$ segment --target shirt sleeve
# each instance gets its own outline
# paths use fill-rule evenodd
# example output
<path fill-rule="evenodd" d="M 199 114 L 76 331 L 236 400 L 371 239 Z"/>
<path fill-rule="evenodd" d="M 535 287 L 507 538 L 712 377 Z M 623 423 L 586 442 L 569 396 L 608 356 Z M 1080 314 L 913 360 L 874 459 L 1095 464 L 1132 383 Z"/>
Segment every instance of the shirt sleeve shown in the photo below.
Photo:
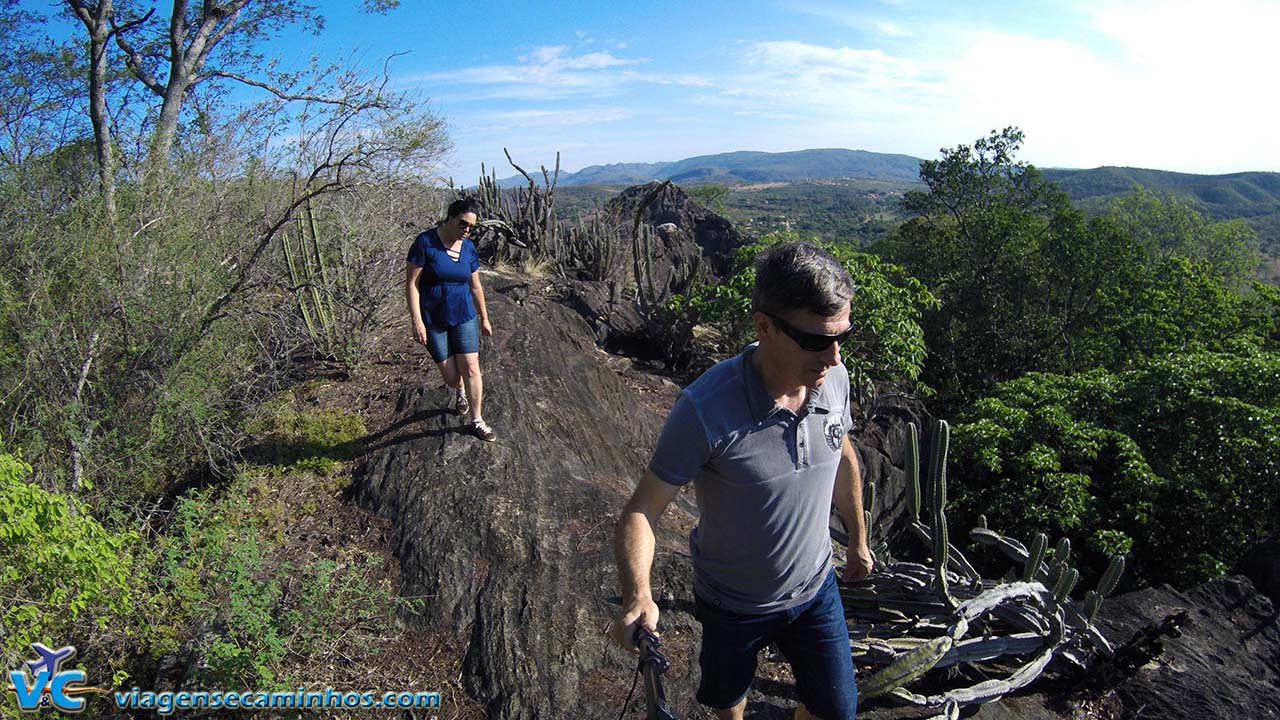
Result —
<path fill-rule="evenodd" d="M 710 445 L 705 428 L 694 404 L 686 392 L 682 391 L 667 418 L 652 457 L 649 468 L 658 478 L 672 485 L 683 485 L 693 480 L 710 457 Z"/>
<path fill-rule="evenodd" d="M 473 242 L 471 240 L 467 240 L 467 245 L 469 249 L 469 258 L 470 272 L 474 273 L 479 269 L 480 265 L 478 257 L 478 253 Z"/>
<path fill-rule="evenodd" d="M 844 391 L 844 395 L 842 407 L 842 423 L 846 433 L 851 433 L 854 427 L 851 408 L 852 399 L 851 384 L 851 379 L 846 370 L 845 374 Z"/>
<path fill-rule="evenodd" d="M 418 267 L 424 267 L 426 263 L 425 252 L 425 233 L 417 236 L 411 245 L 408 253 L 407 262 Z"/>

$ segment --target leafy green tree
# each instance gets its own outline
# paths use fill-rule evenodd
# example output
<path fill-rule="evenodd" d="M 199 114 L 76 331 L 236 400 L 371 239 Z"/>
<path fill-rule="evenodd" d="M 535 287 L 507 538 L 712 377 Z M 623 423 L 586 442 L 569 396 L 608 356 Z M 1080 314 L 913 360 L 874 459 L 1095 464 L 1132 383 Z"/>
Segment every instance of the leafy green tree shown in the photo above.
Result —
<path fill-rule="evenodd" d="M 1108 211 L 1108 217 L 1133 238 L 1145 251 L 1149 264 L 1158 266 L 1176 256 L 1186 258 L 1194 263 L 1206 262 L 1210 274 L 1233 285 L 1239 284 L 1249 277 L 1259 262 L 1256 234 L 1244 219 L 1216 222 L 1210 222 L 1186 200 L 1170 194 L 1156 194 L 1138 186 L 1133 193 L 1115 200 Z"/>
<path fill-rule="evenodd" d="M 1235 289 L 1253 265 L 1247 228 L 1237 223 L 1209 223 L 1185 203 L 1140 192 L 1118 203 L 1107 216 L 1087 220 L 1056 185 L 1044 180 L 1037 169 L 1014 159 L 1024 137 L 1017 129 L 1009 128 L 969 145 L 943 151 L 941 159 L 922 162 L 920 175 L 928 190 L 908 193 L 903 206 L 917 216 L 904 224 L 878 249 L 925 283 L 941 303 L 922 319 L 929 351 L 924 380 L 940 391 L 944 413 L 988 392 L 993 385 L 1032 372 L 1069 373 L 1093 367 L 1123 369 L 1152 356 L 1200 349 L 1218 351 L 1261 344 L 1261 330 L 1251 303 Z"/>
<path fill-rule="evenodd" d="M 1094 573 L 1103 569 L 1108 553 L 1131 553 L 1137 575 L 1151 582 L 1195 583 L 1221 574 L 1255 538 L 1275 528 L 1280 512 L 1280 353 L 1251 351 L 1241 354 L 1193 353 L 1145 361 L 1132 370 L 1116 373 L 1101 369 L 1070 376 L 1035 373 L 998 385 L 993 395 L 973 402 L 956 425 L 953 440 L 954 471 L 965 480 L 957 484 L 956 509 L 968 523 L 985 513 L 994 527 L 1026 538 L 1036 531 L 1075 538 Z"/>
<path fill-rule="evenodd" d="M 686 189 L 687 193 L 705 207 L 723 215 L 726 211 L 724 200 L 730 190 L 727 186 L 716 184 L 704 184 L 690 187 Z"/>
<path fill-rule="evenodd" d="M 941 159 L 922 162 L 920 175 L 929 190 L 908 192 L 903 206 L 916 217 L 901 226 L 879 250 L 929 286 L 940 302 L 939 308 L 925 314 L 923 325 L 930 352 L 924 378 L 942 392 L 944 399 L 960 399 L 1031 370 L 1062 370 L 1079 364 L 1089 349 L 1076 341 L 1099 323 L 1100 298 L 1110 277 L 1128 272 L 1140 260 L 1140 253 L 1114 223 L 1088 222 L 1057 186 L 1042 179 L 1038 169 L 1014 159 L 1024 137 L 1017 128 L 1007 128 L 973 144 L 943 151 Z"/>

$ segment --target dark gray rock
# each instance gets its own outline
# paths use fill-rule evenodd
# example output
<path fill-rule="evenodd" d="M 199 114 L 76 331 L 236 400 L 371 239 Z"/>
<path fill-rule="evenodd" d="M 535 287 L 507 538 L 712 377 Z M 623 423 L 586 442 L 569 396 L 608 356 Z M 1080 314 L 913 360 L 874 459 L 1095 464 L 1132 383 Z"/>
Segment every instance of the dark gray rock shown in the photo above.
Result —
<path fill-rule="evenodd" d="M 1274 605 L 1280 608 L 1280 534 L 1274 534 L 1253 545 L 1236 564 L 1232 573 L 1247 576 L 1258 591 L 1268 596 Z"/>
<path fill-rule="evenodd" d="M 750 241 L 725 218 L 703 207 L 675 184 L 666 186 L 646 208 L 641 221 L 656 229 L 665 246 L 663 250 L 674 263 L 690 260 L 689 251 L 704 256 L 717 276 L 723 276 L 726 272 L 733 252 Z M 651 182 L 629 188 L 610 201 L 606 209 L 623 221 L 629 239 L 636 211 L 644 200 L 661 183 Z"/>
<path fill-rule="evenodd" d="M 1185 610 L 1187 614 L 1178 636 L 1159 639 L 1164 651 L 1118 685 L 1104 704 L 1113 717 L 1138 717 L 1158 719 L 1188 718 L 1234 720 L 1262 720 L 1280 718 L 1280 632 L 1270 600 L 1256 591 L 1246 577 L 1230 576 L 1208 582 L 1184 593 L 1165 586 L 1133 592 L 1105 601 L 1099 623 L 1112 643 L 1122 644 L 1146 627 Z"/>
<path fill-rule="evenodd" d="M 394 416 L 372 439 L 356 471 L 355 496 L 358 503 L 391 521 L 390 543 L 401 564 L 405 596 L 426 598 L 422 616 L 413 619 L 429 630 L 452 636 L 464 661 L 464 685 L 493 718 L 616 717 L 630 680 L 631 658 L 606 644 L 602 630 L 618 604 L 611 549 L 614 520 L 645 464 L 676 386 L 631 370 L 631 361 L 601 352 L 590 326 L 577 313 L 518 278 L 486 275 L 488 303 L 495 335 L 483 341 L 481 354 L 485 383 L 485 416 L 499 435 L 492 445 L 464 434 L 433 366 L 405 375 Z M 682 499 L 670 513 L 660 544 L 654 588 L 667 599 L 663 627 L 672 652 L 674 696 L 692 699 L 693 624 L 687 612 L 689 574 L 683 533 L 689 526 L 689 501 Z"/>

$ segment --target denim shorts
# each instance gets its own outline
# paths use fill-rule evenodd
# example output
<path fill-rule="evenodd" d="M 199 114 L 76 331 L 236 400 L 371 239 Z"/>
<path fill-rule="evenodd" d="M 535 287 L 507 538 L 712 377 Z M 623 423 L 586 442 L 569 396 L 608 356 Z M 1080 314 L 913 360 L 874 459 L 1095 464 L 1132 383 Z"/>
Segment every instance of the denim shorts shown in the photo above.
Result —
<path fill-rule="evenodd" d="M 479 352 L 479 327 L 478 318 L 475 317 L 458 325 L 444 328 L 427 327 L 427 348 L 431 356 L 436 363 L 444 362 L 453 355 Z"/>
<path fill-rule="evenodd" d="M 745 697 L 755 676 L 759 651 L 773 641 L 792 666 L 798 695 L 809 712 L 824 720 L 853 720 L 856 710 L 857 696 L 848 630 L 835 573 L 832 569 L 820 590 L 810 601 L 791 609 L 756 615 L 739 614 L 715 607 L 695 595 L 696 616 L 704 628 L 700 656 L 701 680 L 697 694 L 698 702 L 715 709 L 732 708 Z"/>

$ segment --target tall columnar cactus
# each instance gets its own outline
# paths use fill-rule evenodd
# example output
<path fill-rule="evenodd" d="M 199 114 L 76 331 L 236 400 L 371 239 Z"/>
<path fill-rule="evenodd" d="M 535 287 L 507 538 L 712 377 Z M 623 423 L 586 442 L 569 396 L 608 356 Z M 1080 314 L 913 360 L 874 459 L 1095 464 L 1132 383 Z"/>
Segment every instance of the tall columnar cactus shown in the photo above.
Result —
<path fill-rule="evenodd" d="M 919 436 L 917 426 L 913 423 L 908 423 L 908 446 L 905 460 L 906 484 L 910 517 L 913 522 L 918 522 L 921 508 L 921 491 L 919 467 Z"/>
<path fill-rule="evenodd" d="M 1037 533 L 1032 544 L 1028 559 L 1025 565 L 1023 577 L 1023 582 L 1031 582 L 1035 580 L 1041 568 L 1041 564 L 1047 548 L 1048 538 L 1044 533 Z"/>
<path fill-rule="evenodd" d="M 934 444 L 930 470 L 931 511 L 935 576 L 935 589 L 942 601 L 950 608 L 954 607 L 954 601 L 950 595 L 947 574 L 947 567 L 950 549 L 947 520 L 945 515 L 946 493 L 946 458 L 948 450 L 950 434 L 949 424 L 941 419 L 934 422 Z"/>
<path fill-rule="evenodd" d="M 337 357 L 340 353 L 334 300 L 320 243 L 314 211 L 308 202 L 295 218 L 295 233 L 281 233 L 282 246 L 287 272 L 295 297 L 295 301 L 309 336 L 319 352 L 324 356 Z"/>

